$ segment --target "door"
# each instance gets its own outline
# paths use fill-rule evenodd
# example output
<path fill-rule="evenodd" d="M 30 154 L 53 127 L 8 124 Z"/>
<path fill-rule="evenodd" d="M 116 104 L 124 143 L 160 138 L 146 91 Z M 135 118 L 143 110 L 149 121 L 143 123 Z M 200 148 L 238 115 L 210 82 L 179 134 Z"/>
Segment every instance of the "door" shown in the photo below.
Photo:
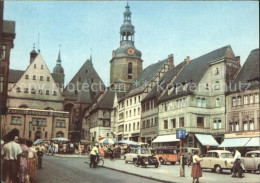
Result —
<path fill-rule="evenodd" d="M 41 131 L 36 131 L 35 134 L 35 140 L 40 139 L 42 138 L 42 134 Z"/>
<path fill-rule="evenodd" d="M 252 155 L 254 154 L 252 153 L 247 153 L 245 157 L 244 159 L 243 157 L 244 161 L 244 166 L 246 170 L 254 170 L 255 168 L 255 159 Z"/>
<path fill-rule="evenodd" d="M 203 161 L 200 162 L 202 168 L 207 169 L 211 168 L 210 165 L 210 164 L 212 157 L 212 152 L 207 152 L 205 156 L 204 158 L 203 156 Z"/>

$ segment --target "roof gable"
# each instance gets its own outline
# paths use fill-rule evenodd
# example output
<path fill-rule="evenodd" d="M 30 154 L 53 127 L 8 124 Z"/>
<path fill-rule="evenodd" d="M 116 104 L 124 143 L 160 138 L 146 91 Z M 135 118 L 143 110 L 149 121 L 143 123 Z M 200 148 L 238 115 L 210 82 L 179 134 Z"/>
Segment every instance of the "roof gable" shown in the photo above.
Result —
<path fill-rule="evenodd" d="M 15 78 L 10 77 L 10 79 L 17 79 L 19 74 L 21 74 L 22 75 L 14 85 L 8 93 L 9 96 L 11 96 L 31 99 L 46 100 L 55 100 L 55 101 L 59 100 L 63 100 L 60 90 L 57 86 L 45 62 L 40 54 L 38 54 L 36 58 L 34 60 L 22 74 L 22 71 L 11 71 L 11 75 L 17 73 L 17 77 Z"/>

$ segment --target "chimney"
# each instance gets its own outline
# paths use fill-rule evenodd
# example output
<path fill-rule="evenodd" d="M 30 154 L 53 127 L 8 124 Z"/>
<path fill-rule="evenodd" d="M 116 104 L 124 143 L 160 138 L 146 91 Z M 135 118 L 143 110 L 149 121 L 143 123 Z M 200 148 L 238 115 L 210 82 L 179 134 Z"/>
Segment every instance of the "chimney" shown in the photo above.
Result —
<path fill-rule="evenodd" d="M 189 64 L 190 61 L 190 57 L 188 55 L 185 60 L 187 65 L 188 64 Z"/>
<path fill-rule="evenodd" d="M 240 66 L 240 56 L 237 56 L 236 59 Z"/>
<path fill-rule="evenodd" d="M 169 70 L 173 69 L 174 67 L 174 56 L 175 55 L 171 54 L 169 55 L 168 56 L 168 61 L 170 66 Z"/>

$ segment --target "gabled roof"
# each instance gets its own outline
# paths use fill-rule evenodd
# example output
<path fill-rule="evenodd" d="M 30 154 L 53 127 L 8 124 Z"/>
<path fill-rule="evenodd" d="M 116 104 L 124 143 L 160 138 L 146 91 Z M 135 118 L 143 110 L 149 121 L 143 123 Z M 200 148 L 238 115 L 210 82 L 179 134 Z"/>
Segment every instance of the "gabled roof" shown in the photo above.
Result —
<path fill-rule="evenodd" d="M 162 78 L 160 79 L 149 93 L 142 101 L 142 102 L 146 101 L 155 97 L 163 91 L 167 85 L 180 71 L 186 64 L 186 61 L 184 61 L 182 62 L 172 69 L 166 72 Z"/>
<path fill-rule="evenodd" d="M 166 60 L 160 61 L 147 67 L 139 74 L 137 78 L 133 83 L 129 89 L 126 96 L 127 97 L 135 95 L 141 93 L 150 82 L 157 73 L 161 70 L 165 63 L 167 63 L 168 59 L 164 59 Z"/>
<path fill-rule="evenodd" d="M 97 73 L 92 64 L 90 60 L 87 60 L 79 70 L 73 78 L 68 84 L 64 90 L 64 95 L 65 99 L 70 100 L 78 101 L 78 102 L 82 103 L 84 102 L 80 100 L 82 99 L 84 100 L 87 98 L 83 97 L 77 98 L 80 92 L 79 90 L 76 94 L 75 91 L 76 88 L 77 90 L 77 85 L 81 91 L 82 86 L 83 87 L 89 86 L 89 91 L 90 101 L 92 101 L 97 97 L 98 97 L 101 92 L 100 90 L 100 86 L 101 86 L 101 90 L 105 91 L 105 87 L 103 82 Z M 83 85 L 83 84 L 82 80 L 83 81 L 88 84 L 87 85 Z M 74 87 L 74 91 L 73 89 Z"/>
<path fill-rule="evenodd" d="M 87 88 L 83 89 L 80 91 L 79 92 L 77 100 L 78 103 L 86 103 L 90 104 L 92 102 L 91 98 L 92 99 L 91 93 L 89 89 L 90 88 Z M 83 82 L 83 86 L 85 84 L 88 84 L 86 77 Z"/>
<path fill-rule="evenodd" d="M 21 78 L 25 71 L 19 70 L 11 69 L 9 70 L 8 81 L 10 83 L 17 83 L 20 78 Z M 57 83 L 61 85 L 64 83 L 64 79 L 61 75 L 57 74 L 51 73 L 52 76 L 56 84 Z"/>
<path fill-rule="evenodd" d="M 242 84 L 242 88 L 240 89 L 244 89 L 246 88 L 248 89 L 253 87 L 255 86 L 259 87 L 259 79 L 260 81 L 259 74 L 259 47 L 258 49 L 252 50 L 243 66 L 235 79 L 232 83 L 231 92 L 234 91 L 238 91 L 239 89 L 240 83 Z M 247 88 L 248 84 L 251 86 L 248 88 Z"/>
<path fill-rule="evenodd" d="M 102 97 L 101 95 L 101 99 L 97 102 L 92 110 L 93 111 L 97 109 L 113 109 L 114 107 L 115 96 L 116 98 L 117 96 L 117 100 L 118 99 L 124 95 L 124 92 L 117 91 L 113 91 L 108 89 Z"/>
<path fill-rule="evenodd" d="M 222 59 L 227 58 L 231 59 L 235 59 L 232 49 L 230 45 L 226 46 L 210 52 L 197 58 L 190 61 L 183 69 L 176 78 L 172 84 L 173 86 L 180 85 L 186 83 L 198 84 L 200 80 L 209 66 L 209 64 Z M 160 101 L 163 101 L 182 96 L 191 93 L 189 89 L 191 88 L 187 86 L 188 90 L 183 90 L 176 92 L 174 91 L 169 94 L 166 91 L 164 94 L 160 99 Z"/>

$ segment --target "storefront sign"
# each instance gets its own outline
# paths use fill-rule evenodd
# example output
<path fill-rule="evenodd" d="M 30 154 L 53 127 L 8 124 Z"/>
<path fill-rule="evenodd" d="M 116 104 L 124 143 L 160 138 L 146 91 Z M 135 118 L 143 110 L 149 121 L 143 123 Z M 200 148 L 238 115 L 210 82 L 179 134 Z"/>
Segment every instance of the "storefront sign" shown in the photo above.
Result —
<path fill-rule="evenodd" d="M 255 131 L 253 132 L 245 132 L 235 133 L 225 134 L 225 138 L 229 138 L 242 137 L 256 137 L 260 136 L 260 132 L 259 131 Z"/>

